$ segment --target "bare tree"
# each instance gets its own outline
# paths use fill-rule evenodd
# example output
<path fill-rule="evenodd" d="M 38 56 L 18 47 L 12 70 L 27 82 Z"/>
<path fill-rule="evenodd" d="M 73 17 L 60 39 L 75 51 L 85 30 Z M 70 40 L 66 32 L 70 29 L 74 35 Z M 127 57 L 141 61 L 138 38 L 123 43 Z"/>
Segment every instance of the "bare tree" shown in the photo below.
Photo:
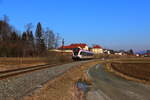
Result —
<path fill-rule="evenodd" d="M 60 43 L 61 38 L 59 33 L 57 33 L 55 37 L 55 45 L 54 43 L 55 48 L 58 48 Z"/>
<path fill-rule="evenodd" d="M 0 40 L 5 40 L 6 41 L 10 39 L 8 39 L 11 35 L 11 29 L 12 31 L 11 27 L 8 22 L 8 16 L 5 15 L 1 21 L 0 19 Z"/>
<path fill-rule="evenodd" d="M 37 25 L 35 34 L 36 38 L 36 46 L 38 54 L 39 55 L 43 55 L 45 52 L 46 48 L 44 38 L 43 29 L 41 24 L 40 21 Z"/>
<path fill-rule="evenodd" d="M 48 49 L 50 49 L 54 48 L 55 42 L 55 35 L 53 31 L 48 28 L 46 28 L 45 35 L 45 42 Z"/>
<path fill-rule="evenodd" d="M 22 34 L 22 36 L 20 36 L 20 32 L 16 28 L 9 24 L 9 20 L 8 16 L 4 15 L 2 19 L 0 19 L 0 57 L 19 57 L 40 56 L 44 56 L 48 53 L 46 49 L 46 46 L 48 49 L 57 48 L 59 45 L 60 39 L 60 35 L 58 33 L 56 34 L 51 30 L 48 28 L 47 27 L 45 31 L 44 30 L 42 27 L 41 23 L 38 23 L 35 32 L 35 38 L 33 32 L 33 27 L 32 23 L 29 23 L 25 25 L 25 30 Z"/>
<path fill-rule="evenodd" d="M 6 15 L 3 16 L 3 21 L 7 23 L 9 23 L 9 17 Z"/>
<path fill-rule="evenodd" d="M 25 25 L 26 32 L 28 32 L 32 30 L 33 26 L 33 24 L 31 23 L 29 23 Z"/>

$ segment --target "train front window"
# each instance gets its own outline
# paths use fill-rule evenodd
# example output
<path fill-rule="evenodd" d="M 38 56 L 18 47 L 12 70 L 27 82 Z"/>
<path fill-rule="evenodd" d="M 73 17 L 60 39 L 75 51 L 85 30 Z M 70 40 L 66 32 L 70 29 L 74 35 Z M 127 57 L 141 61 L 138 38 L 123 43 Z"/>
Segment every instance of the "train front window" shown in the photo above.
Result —
<path fill-rule="evenodd" d="M 73 51 L 74 55 L 78 55 L 80 48 L 74 48 Z"/>

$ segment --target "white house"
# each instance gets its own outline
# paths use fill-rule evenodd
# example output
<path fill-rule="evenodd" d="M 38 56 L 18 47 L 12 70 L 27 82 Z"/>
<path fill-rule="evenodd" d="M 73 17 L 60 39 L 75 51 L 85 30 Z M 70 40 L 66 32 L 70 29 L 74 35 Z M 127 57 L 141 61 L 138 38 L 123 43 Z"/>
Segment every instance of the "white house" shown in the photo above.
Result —
<path fill-rule="evenodd" d="M 92 49 L 90 50 L 94 53 L 97 54 L 104 53 L 103 48 L 102 47 L 98 45 L 94 45 Z"/>

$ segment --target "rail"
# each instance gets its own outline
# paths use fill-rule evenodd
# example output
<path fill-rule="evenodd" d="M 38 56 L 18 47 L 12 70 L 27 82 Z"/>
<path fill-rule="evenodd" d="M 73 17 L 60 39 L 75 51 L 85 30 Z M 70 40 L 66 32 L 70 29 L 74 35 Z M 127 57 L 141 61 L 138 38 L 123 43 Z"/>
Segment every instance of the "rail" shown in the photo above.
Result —
<path fill-rule="evenodd" d="M 0 81 L 1 79 L 5 79 L 11 77 L 12 77 L 23 74 L 35 71 L 44 69 L 52 67 L 57 65 L 59 64 L 43 64 L 45 65 L 40 65 L 28 67 L 13 69 L 4 71 L 0 71 Z"/>

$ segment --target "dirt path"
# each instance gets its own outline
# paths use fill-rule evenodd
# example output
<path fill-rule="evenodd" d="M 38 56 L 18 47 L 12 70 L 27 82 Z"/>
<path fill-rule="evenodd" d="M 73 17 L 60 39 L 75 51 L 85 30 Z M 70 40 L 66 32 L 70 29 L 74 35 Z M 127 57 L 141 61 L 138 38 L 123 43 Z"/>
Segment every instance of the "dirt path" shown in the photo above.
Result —
<path fill-rule="evenodd" d="M 87 78 L 85 73 L 88 68 L 93 66 L 99 62 L 97 61 L 92 61 L 94 62 L 89 62 L 80 66 L 77 66 L 72 68 L 65 73 L 59 77 L 53 80 L 48 82 L 48 83 L 43 86 L 43 88 L 39 89 L 33 93 L 28 96 L 24 97 L 23 100 L 81 100 L 85 99 L 83 97 L 83 93 L 76 88 L 75 86 L 75 82 L 79 79 L 81 78 L 87 80 Z"/>
<path fill-rule="evenodd" d="M 97 66 L 90 68 L 89 72 L 88 70 L 89 75 L 93 82 L 95 90 L 94 88 L 93 91 L 89 92 L 88 97 L 87 95 L 87 100 L 150 100 L 150 94 L 149 96 L 150 90 L 150 86 L 148 85 L 143 84 L 127 80 L 124 79 L 118 76 L 117 76 L 113 73 L 108 72 L 101 66 L 103 65 L 97 65 Z"/>

